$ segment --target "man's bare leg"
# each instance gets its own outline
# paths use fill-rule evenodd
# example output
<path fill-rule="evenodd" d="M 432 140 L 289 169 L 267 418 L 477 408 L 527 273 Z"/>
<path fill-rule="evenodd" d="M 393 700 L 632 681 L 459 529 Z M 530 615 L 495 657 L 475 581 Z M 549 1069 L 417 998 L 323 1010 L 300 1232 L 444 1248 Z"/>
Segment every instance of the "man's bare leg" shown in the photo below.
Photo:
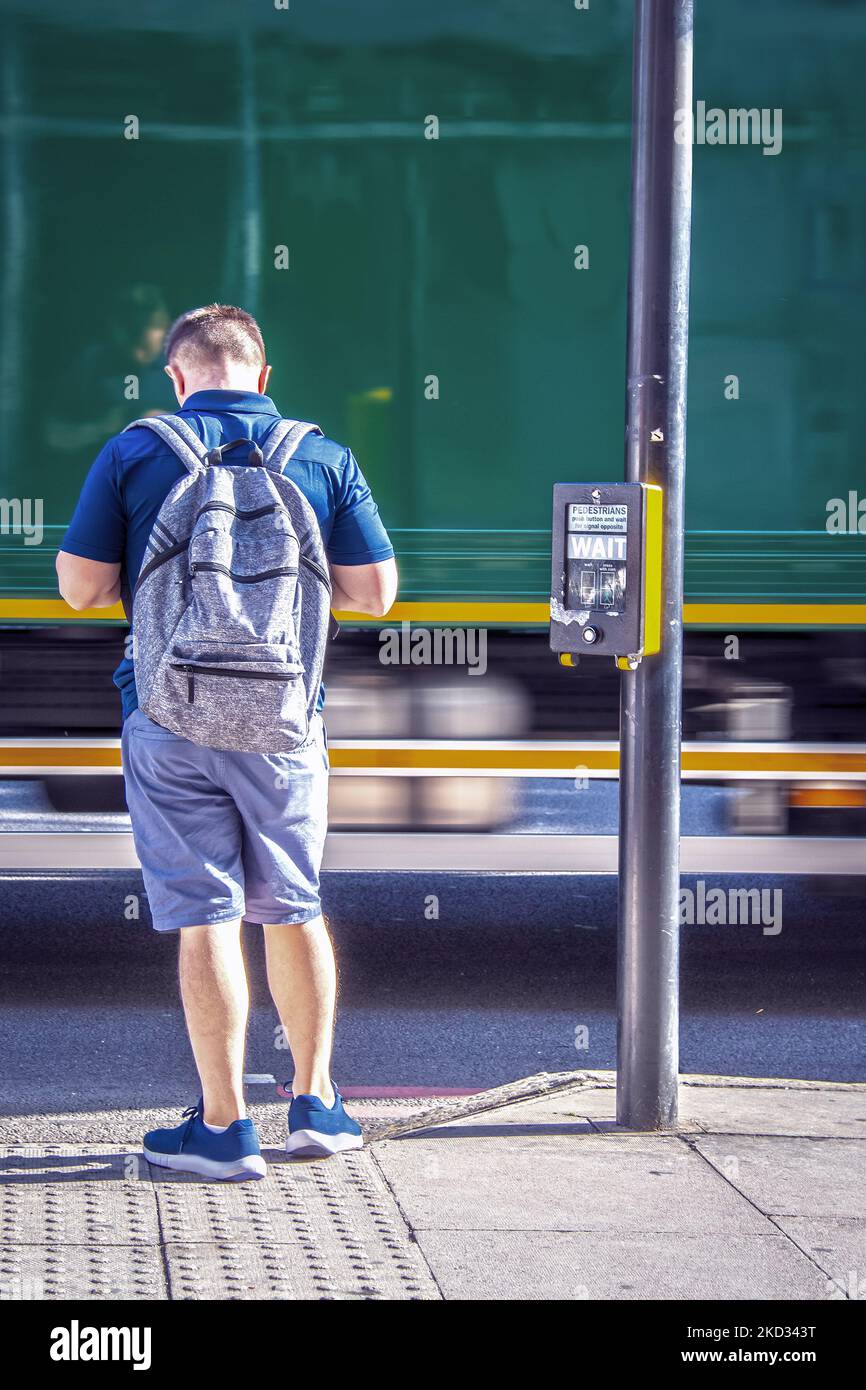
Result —
<path fill-rule="evenodd" d="M 180 933 L 180 984 L 188 1031 L 202 1087 L 205 1123 L 225 1127 L 246 1114 L 243 1092 L 243 1065 L 249 1001 L 249 993 L 241 941 L 241 921 L 181 928 Z"/>
<path fill-rule="evenodd" d="M 317 1096 L 328 1106 L 333 1105 L 334 1095 L 330 1077 L 330 1068 L 336 995 L 336 966 L 332 943 L 323 918 L 319 916 L 303 924 L 264 925 L 264 933 L 269 987 L 291 1050 L 295 1067 L 293 1085 L 294 1095 L 309 1094 Z"/>

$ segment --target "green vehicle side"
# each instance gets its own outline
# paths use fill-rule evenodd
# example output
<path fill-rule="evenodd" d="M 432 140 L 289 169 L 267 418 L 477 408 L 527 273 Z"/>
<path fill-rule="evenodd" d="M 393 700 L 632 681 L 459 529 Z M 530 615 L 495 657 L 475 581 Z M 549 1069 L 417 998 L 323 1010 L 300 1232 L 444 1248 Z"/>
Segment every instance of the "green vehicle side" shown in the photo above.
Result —
<path fill-rule="evenodd" d="M 406 615 L 488 621 L 479 605 L 508 604 L 495 619 L 515 634 L 542 630 L 548 593 L 551 487 L 556 480 L 622 478 L 630 156 L 631 3 L 579 6 L 560 0 L 448 0 L 431 7 L 390 0 L 247 8 L 239 25 L 235 3 L 147 0 L 105 22 L 101 4 L 3 1 L 5 161 L 1 178 L 5 255 L 2 290 L 0 621 L 34 636 L 80 620 L 58 610 L 52 560 L 100 440 L 145 410 L 173 408 L 157 367 L 136 371 L 130 302 L 160 302 L 168 316 L 212 299 L 241 303 L 260 317 L 273 366 L 272 394 L 285 413 L 313 420 L 357 453 L 398 549 Z M 696 145 L 688 452 L 686 619 L 695 630 L 781 632 L 857 641 L 866 622 L 866 399 L 862 386 L 866 323 L 866 10 L 828 0 L 737 0 L 697 7 L 695 95 L 712 108 L 781 112 L 782 145 Z M 15 532 L 15 503 L 39 498 L 46 530 L 41 545 Z M 769 605 L 752 619 L 737 605 Z"/>

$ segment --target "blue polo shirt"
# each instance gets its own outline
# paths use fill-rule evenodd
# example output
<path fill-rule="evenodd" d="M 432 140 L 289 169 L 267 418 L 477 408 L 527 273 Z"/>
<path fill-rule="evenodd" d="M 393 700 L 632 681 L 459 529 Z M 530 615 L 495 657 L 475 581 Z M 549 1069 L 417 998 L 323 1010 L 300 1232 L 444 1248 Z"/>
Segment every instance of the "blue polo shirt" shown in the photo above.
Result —
<path fill-rule="evenodd" d="M 115 436 L 104 446 L 90 469 L 61 547 L 65 552 L 98 561 L 121 564 L 121 595 L 125 613 L 131 618 L 131 595 L 153 524 L 165 497 L 187 470 L 177 457 L 151 430 L 139 429 Z M 302 491 L 316 512 L 329 561 L 342 565 L 376 563 L 392 557 L 394 553 L 369 488 L 350 450 L 325 437 L 308 435 L 283 471 Z M 193 393 L 178 412 L 200 436 L 208 449 L 228 440 L 246 437 L 261 444 L 281 414 L 269 397 L 250 392 L 213 390 Z M 125 656 L 113 676 L 121 694 L 124 720 L 137 706 L 133 663 Z"/>

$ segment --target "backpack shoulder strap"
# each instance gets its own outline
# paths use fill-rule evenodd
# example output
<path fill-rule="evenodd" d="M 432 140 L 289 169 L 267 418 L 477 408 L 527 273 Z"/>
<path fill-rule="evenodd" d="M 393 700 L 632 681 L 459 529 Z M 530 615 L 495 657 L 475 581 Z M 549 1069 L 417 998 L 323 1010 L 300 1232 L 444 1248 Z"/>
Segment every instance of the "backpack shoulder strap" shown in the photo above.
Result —
<path fill-rule="evenodd" d="M 282 473 L 286 464 L 306 437 L 311 434 L 322 435 L 321 429 L 315 424 L 281 418 L 272 428 L 265 442 L 263 453 L 265 467 L 277 473 Z"/>
<path fill-rule="evenodd" d="M 177 415 L 163 415 L 142 418 L 129 424 L 124 429 L 147 428 L 154 432 L 168 445 L 192 475 L 204 469 L 207 452 L 205 444 L 187 422 Z"/>

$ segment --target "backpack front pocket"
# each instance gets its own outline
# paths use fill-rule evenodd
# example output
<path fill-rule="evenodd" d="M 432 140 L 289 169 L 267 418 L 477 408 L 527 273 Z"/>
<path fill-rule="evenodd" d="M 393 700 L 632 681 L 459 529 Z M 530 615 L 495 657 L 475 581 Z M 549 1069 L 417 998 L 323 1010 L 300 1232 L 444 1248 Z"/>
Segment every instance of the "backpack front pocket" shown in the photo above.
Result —
<path fill-rule="evenodd" d="M 291 751 L 304 741 L 308 733 L 307 704 L 303 665 L 297 660 L 261 659 L 262 647 L 254 644 L 229 648 L 215 644 L 199 644 L 195 654 L 175 651 L 167 655 L 157 687 L 159 709 L 148 710 L 150 717 L 197 743 L 217 749 L 263 752 Z"/>

